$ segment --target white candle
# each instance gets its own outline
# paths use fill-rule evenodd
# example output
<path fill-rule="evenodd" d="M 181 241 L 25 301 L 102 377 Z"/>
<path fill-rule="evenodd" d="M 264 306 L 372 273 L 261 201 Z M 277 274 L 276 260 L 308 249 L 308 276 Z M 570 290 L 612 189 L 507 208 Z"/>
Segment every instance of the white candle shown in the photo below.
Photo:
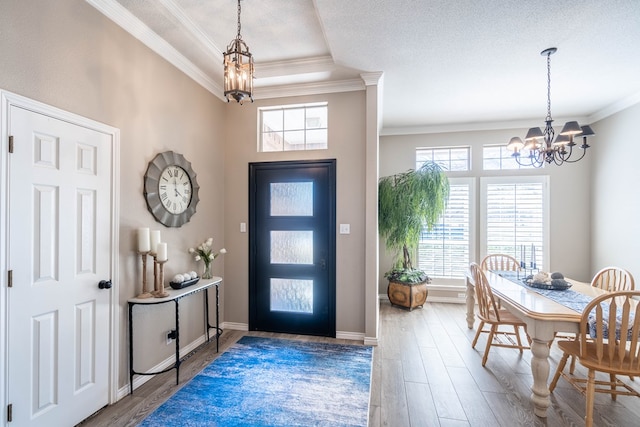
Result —
<path fill-rule="evenodd" d="M 150 248 L 151 254 L 156 254 L 157 250 L 157 246 L 160 242 L 161 241 L 160 230 L 152 230 L 150 233 Z"/>
<path fill-rule="evenodd" d="M 150 232 L 149 228 L 139 228 L 138 231 L 138 251 L 141 252 L 149 252 L 150 250 Z"/>
<path fill-rule="evenodd" d="M 167 243 L 158 243 L 157 248 L 157 261 L 159 262 L 163 262 L 167 261 L 168 258 L 167 253 Z"/>

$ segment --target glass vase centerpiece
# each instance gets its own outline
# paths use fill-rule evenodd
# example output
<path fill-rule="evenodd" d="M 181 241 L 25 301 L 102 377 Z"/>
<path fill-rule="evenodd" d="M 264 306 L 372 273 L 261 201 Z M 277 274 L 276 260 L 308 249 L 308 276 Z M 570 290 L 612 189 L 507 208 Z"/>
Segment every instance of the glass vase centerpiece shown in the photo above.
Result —
<path fill-rule="evenodd" d="M 189 248 L 188 252 L 193 255 L 195 261 L 203 261 L 204 265 L 203 271 L 201 277 L 203 279 L 211 279 L 213 276 L 211 269 L 211 265 L 214 259 L 221 255 L 226 253 L 226 248 L 221 248 L 217 253 L 212 250 L 213 240 L 214 239 L 210 237 L 197 247 L 195 248 Z"/>

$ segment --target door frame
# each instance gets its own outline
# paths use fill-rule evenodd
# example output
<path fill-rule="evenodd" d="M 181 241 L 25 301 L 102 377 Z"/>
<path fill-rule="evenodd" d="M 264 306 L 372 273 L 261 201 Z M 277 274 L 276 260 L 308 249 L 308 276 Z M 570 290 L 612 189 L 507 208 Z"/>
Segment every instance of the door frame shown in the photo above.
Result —
<path fill-rule="evenodd" d="M 5 425 L 7 419 L 8 373 L 7 359 L 8 347 L 8 320 L 7 316 L 10 294 L 8 286 L 9 254 L 9 205 L 9 128 L 11 107 L 17 107 L 100 132 L 111 137 L 111 206 L 111 222 L 110 239 L 112 250 L 109 269 L 111 278 L 115 285 L 111 289 L 109 304 L 109 353 L 108 396 L 109 404 L 116 403 L 119 374 L 119 310 L 119 205 L 120 193 L 119 188 L 120 130 L 116 128 L 4 90 L 0 88 L 0 171 L 0 241 L 0 304 L 3 314 L 0 318 L 0 384 L 4 384 L 0 388 L 0 425 Z"/>
<path fill-rule="evenodd" d="M 328 282 L 328 298 L 334 302 L 330 305 L 328 315 L 330 328 L 334 333 L 335 338 L 336 326 L 337 299 L 336 254 L 336 213 L 337 193 L 336 189 L 337 177 L 337 165 L 335 159 L 320 159 L 318 160 L 296 160 L 290 161 L 256 162 L 249 163 L 249 198 L 248 202 L 249 216 L 249 297 L 248 305 L 249 309 L 249 322 L 248 327 L 250 331 L 257 320 L 257 308 L 253 302 L 251 295 L 256 293 L 256 273 L 255 256 L 257 251 L 254 240 L 255 236 L 252 232 L 255 228 L 256 223 L 255 202 L 256 189 L 254 185 L 256 169 L 284 169 L 310 166 L 323 166 L 328 169 L 330 178 L 329 187 L 330 196 L 329 217 L 329 228 L 328 245 L 331 256 L 327 258 Z"/>

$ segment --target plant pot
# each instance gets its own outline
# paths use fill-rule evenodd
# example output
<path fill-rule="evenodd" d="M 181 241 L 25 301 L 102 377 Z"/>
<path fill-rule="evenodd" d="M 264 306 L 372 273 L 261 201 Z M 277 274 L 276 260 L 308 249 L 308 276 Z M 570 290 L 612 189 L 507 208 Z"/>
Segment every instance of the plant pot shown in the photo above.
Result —
<path fill-rule="evenodd" d="M 390 302 L 393 304 L 410 310 L 410 311 L 417 307 L 422 307 L 426 301 L 427 295 L 428 295 L 427 282 L 412 284 L 400 283 L 402 282 L 389 281 L 387 292 Z"/>

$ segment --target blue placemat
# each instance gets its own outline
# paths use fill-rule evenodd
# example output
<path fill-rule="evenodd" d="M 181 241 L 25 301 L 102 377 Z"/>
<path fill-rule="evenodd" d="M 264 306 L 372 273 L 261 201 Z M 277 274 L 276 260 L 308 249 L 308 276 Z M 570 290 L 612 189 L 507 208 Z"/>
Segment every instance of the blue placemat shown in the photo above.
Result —
<path fill-rule="evenodd" d="M 493 271 L 497 274 L 512 282 L 524 287 L 550 299 L 571 309 L 579 313 L 582 313 L 587 304 L 591 301 L 591 298 L 585 295 L 570 289 L 560 290 L 554 290 L 535 288 L 527 285 L 523 282 L 524 278 L 518 278 L 518 273 L 511 271 Z"/>

